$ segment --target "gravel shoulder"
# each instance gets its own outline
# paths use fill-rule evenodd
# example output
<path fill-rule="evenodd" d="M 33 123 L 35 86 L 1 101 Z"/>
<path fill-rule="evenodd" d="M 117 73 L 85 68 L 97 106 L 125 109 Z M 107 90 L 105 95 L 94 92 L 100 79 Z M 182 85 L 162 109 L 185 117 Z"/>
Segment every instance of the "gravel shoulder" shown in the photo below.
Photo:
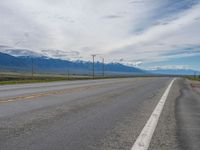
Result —
<path fill-rule="evenodd" d="M 200 139 L 200 102 L 200 82 L 196 81 L 191 81 L 184 79 L 177 79 L 172 87 L 160 118 L 156 129 L 153 136 L 150 146 L 149 150 L 167 150 L 171 149 L 172 150 L 195 150 L 199 149 L 200 145 L 199 139 Z"/>
<path fill-rule="evenodd" d="M 180 88 L 179 83 L 183 81 L 181 79 L 177 79 L 174 83 L 171 89 L 167 100 L 164 107 L 163 111 L 161 115 L 157 126 L 152 139 L 149 150 L 170 150 L 168 149 L 175 150 L 180 150 L 178 144 L 178 140 L 176 130 L 177 132 L 177 127 L 175 111 L 176 107 L 176 99 L 179 97 L 180 93 Z"/>

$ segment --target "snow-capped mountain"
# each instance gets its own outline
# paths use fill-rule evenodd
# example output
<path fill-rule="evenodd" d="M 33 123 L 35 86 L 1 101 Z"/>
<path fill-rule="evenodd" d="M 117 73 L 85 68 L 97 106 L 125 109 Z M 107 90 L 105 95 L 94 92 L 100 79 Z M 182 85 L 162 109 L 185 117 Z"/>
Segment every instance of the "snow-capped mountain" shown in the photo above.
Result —
<path fill-rule="evenodd" d="M 77 51 L 70 51 L 56 50 L 49 49 L 47 50 L 41 50 L 41 53 L 45 56 L 51 58 L 65 60 L 77 59 L 79 56 L 79 52 Z"/>
<path fill-rule="evenodd" d="M 0 51 L 0 70 L 19 71 L 21 71 L 20 70 L 29 72 L 31 69 L 32 65 L 34 65 L 35 71 L 39 72 L 52 73 L 66 73 L 68 69 L 69 72 L 73 74 L 90 74 L 92 70 L 93 63 L 88 61 L 89 62 L 79 61 L 71 61 L 58 59 L 54 59 L 50 58 L 48 59 L 45 57 L 32 57 L 32 59 L 29 58 L 31 57 L 18 57 L 12 56 L 8 54 L 2 53 Z M 130 67 L 120 64 L 115 63 L 117 64 L 109 63 L 111 64 L 104 64 L 105 70 L 107 74 L 133 74 L 131 75 L 140 74 L 144 74 L 147 72 L 145 71 L 134 67 Z M 102 74 L 102 65 L 100 62 L 96 62 L 95 65 L 95 72 L 98 74 Z"/>
<path fill-rule="evenodd" d="M 200 74 L 200 72 L 195 70 L 189 69 L 157 69 L 155 70 L 147 70 L 150 72 L 154 74 L 171 75 L 189 75 Z"/>
<path fill-rule="evenodd" d="M 1 46 L 0 44 L 0 52 L 4 53 L 17 57 L 22 57 L 20 56 L 27 57 L 43 57 L 56 59 L 67 60 L 77 60 L 79 57 L 79 52 L 77 51 L 70 51 L 56 50 L 50 49 L 44 50 L 40 50 L 37 52 L 35 52 L 31 50 L 25 49 L 13 48 L 6 46 Z"/>
<path fill-rule="evenodd" d="M 35 57 L 42 57 L 46 55 L 41 54 L 43 53 L 35 52 L 30 50 L 24 49 L 17 49 L 16 47 L 16 49 L 5 46 L 0 46 L 0 52 L 4 53 L 17 57 L 23 56 L 28 57 L 26 56 Z"/>
<path fill-rule="evenodd" d="M 190 66 L 184 65 L 168 65 L 164 66 L 157 66 L 149 68 L 149 70 L 148 71 L 154 74 L 170 75 L 189 75 L 200 74 L 200 71 L 195 70 L 190 68 Z"/>

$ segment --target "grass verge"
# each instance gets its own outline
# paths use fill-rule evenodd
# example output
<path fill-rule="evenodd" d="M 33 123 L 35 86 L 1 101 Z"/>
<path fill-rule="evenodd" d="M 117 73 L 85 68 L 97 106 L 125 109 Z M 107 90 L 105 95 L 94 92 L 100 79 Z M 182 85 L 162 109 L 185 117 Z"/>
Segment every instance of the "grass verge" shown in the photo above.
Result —
<path fill-rule="evenodd" d="M 200 81 L 200 76 L 196 77 L 190 76 L 189 77 L 185 77 L 190 80 Z"/>
<path fill-rule="evenodd" d="M 63 75 L 42 75 L 40 74 L 36 75 L 33 77 L 29 75 L 23 74 L 0 74 L 0 85 L 18 84 L 33 83 L 51 82 L 59 81 L 63 81 L 80 80 L 84 80 L 91 79 L 91 77 L 85 76 L 72 76 L 72 75 L 68 77 Z"/>

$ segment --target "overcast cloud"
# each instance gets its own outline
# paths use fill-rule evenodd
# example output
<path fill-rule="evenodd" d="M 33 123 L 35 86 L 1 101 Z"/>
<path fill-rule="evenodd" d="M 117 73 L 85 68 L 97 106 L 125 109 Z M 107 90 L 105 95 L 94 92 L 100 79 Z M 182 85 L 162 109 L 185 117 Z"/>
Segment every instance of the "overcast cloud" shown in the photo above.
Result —
<path fill-rule="evenodd" d="M 200 5 L 199 0 L 113 0 L 0 0 L 0 45 L 16 48 L 24 48 L 40 52 L 41 50 L 58 49 L 67 52 L 74 52 L 86 60 L 90 59 L 90 54 L 99 54 L 105 56 L 107 61 L 114 61 L 123 60 L 124 63 L 136 65 L 137 66 L 144 63 L 169 60 L 174 58 L 198 55 L 200 54 Z"/>

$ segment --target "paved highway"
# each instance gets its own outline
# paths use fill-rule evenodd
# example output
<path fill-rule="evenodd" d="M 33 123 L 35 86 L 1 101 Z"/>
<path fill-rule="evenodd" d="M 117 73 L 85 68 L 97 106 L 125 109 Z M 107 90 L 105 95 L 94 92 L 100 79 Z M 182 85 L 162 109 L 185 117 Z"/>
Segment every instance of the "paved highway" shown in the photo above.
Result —
<path fill-rule="evenodd" d="M 98 80 L 76 81 L 64 82 L 44 83 L 17 85 L 0 86 L 0 150 L 86 150 L 130 150 L 138 138 L 157 105 L 163 97 L 163 95 L 173 79 L 165 77 L 161 78 L 152 78 L 137 78 L 115 79 Z M 199 82 L 193 82 L 183 79 L 176 79 L 170 88 L 169 95 L 167 95 L 165 104 L 152 137 L 148 150 L 152 150 L 195 150 L 199 149 L 200 145 L 200 86 Z"/>

